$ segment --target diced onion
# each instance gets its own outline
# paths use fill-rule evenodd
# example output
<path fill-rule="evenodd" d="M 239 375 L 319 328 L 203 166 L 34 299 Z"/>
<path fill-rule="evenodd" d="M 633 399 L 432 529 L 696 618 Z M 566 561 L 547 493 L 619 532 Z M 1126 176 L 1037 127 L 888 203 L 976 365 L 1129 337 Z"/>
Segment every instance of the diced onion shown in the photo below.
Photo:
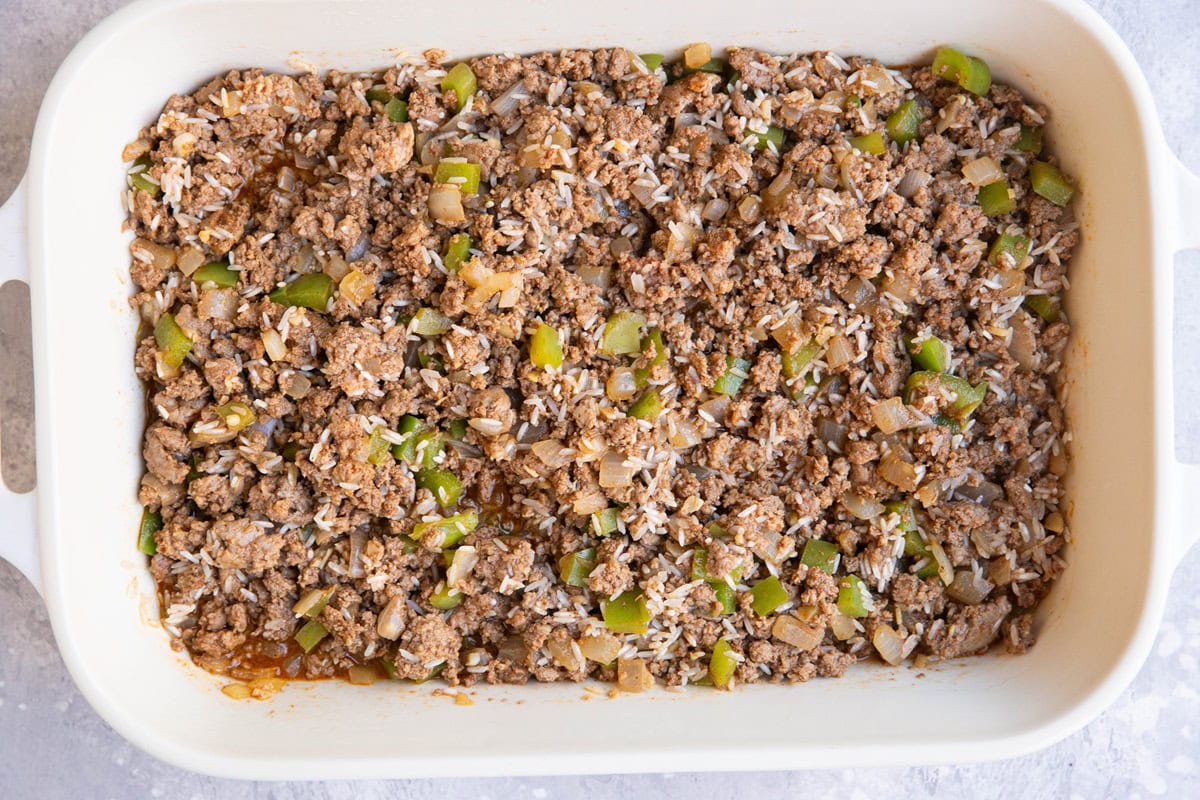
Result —
<path fill-rule="evenodd" d="M 872 643 L 879 654 L 885 661 L 894 666 L 902 664 L 916 645 L 916 639 L 907 640 L 903 637 L 891 626 L 884 624 L 880 624 L 875 628 L 872 638 Z"/>
<path fill-rule="evenodd" d="M 205 263 L 204 253 L 200 248 L 188 245 L 180 249 L 175 263 L 185 276 L 190 276 L 201 266 Z"/>
<path fill-rule="evenodd" d="M 891 434 L 912 427 L 921 420 L 912 409 L 904 404 L 900 398 L 892 397 L 875 404 L 872 408 L 872 416 L 876 425 L 883 434 Z"/>
<path fill-rule="evenodd" d="M 1012 326 L 1012 334 L 1008 350 L 1013 359 L 1024 369 L 1031 370 L 1035 368 L 1037 361 L 1037 343 L 1033 330 L 1031 317 L 1023 311 L 1019 311 L 1009 319 Z"/>
<path fill-rule="evenodd" d="M 349 667 L 347 671 L 347 679 L 349 683 L 356 685 L 370 685 L 376 682 L 379 678 L 379 674 L 375 668 L 371 666 L 360 664 L 356 664 Z"/>
<path fill-rule="evenodd" d="M 839 612 L 834 612 L 829 622 L 829 627 L 839 641 L 845 641 L 857 635 L 859 631 L 853 619 L 844 615 Z"/>
<path fill-rule="evenodd" d="M 637 380 L 633 368 L 623 367 L 618 367 L 611 372 L 606 383 L 606 394 L 610 399 L 615 401 L 628 399 L 638 392 Z"/>
<path fill-rule="evenodd" d="M 919 170 L 908 170 L 898 183 L 895 190 L 895 193 L 907 199 L 915 195 L 920 189 L 929 184 L 931 180 L 931 175 L 927 172 Z"/>
<path fill-rule="evenodd" d="M 840 450 L 844 449 L 846 441 L 846 427 L 827 418 L 820 418 L 817 423 L 817 432 L 819 437 L 828 444 L 834 446 Z"/>
<path fill-rule="evenodd" d="M 855 359 L 856 355 L 855 349 L 847 337 L 840 335 L 836 335 L 829 340 L 828 346 L 825 356 L 826 362 L 831 369 L 837 369 L 850 363 Z"/>
<path fill-rule="evenodd" d="M 288 349 L 279 333 L 274 329 L 265 329 L 262 334 L 262 341 L 268 356 L 274 361 L 280 361 L 286 357 Z"/>
<path fill-rule="evenodd" d="M 963 166 L 962 173 L 969 182 L 978 187 L 1004 180 L 1005 176 L 997 163 L 991 157 L 981 157 L 969 162 Z"/>
<path fill-rule="evenodd" d="M 684 50 L 683 56 L 685 66 L 689 69 L 697 69 L 707 63 L 712 59 L 712 49 L 710 44 L 702 42 L 688 45 Z"/>
<path fill-rule="evenodd" d="M 431 216 L 437 221 L 445 223 L 462 223 L 466 218 L 462 203 L 462 197 L 461 192 L 457 187 L 448 185 L 433 186 L 430 191 L 428 199 L 428 209 Z"/>
<path fill-rule="evenodd" d="M 156 243 L 145 239 L 136 239 L 131 250 L 144 252 L 155 268 L 162 270 L 167 270 L 176 264 L 177 253 L 174 248 Z"/>
<path fill-rule="evenodd" d="M 582 281 L 590 285 L 596 286 L 602 289 L 608 289 L 611 285 L 611 281 L 612 271 L 610 267 L 598 265 L 582 265 L 576 268 L 575 273 Z"/>
<path fill-rule="evenodd" d="M 240 297 L 234 289 L 209 289 L 201 292 L 200 300 L 197 307 L 200 317 L 220 319 L 226 321 L 231 321 L 235 319 L 240 301 Z"/>
<path fill-rule="evenodd" d="M 688 448 L 700 443 L 702 439 L 700 431 L 692 421 L 676 417 L 672 419 L 670 437 L 671 444 L 678 448 Z"/>
<path fill-rule="evenodd" d="M 948 586 L 953 582 L 955 575 L 953 567 L 941 543 L 934 536 L 929 536 L 926 542 L 926 546 L 933 555 L 938 567 L 939 578 Z"/>
<path fill-rule="evenodd" d="M 778 207 L 782 204 L 793 189 L 793 176 L 790 168 L 784 168 L 768 186 L 763 193 L 762 200 L 763 207 L 769 211 Z"/>
<path fill-rule="evenodd" d="M 626 457 L 617 450 L 608 450 L 601 461 L 599 472 L 599 485 L 604 488 L 619 488 L 631 485 L 633 476 L 637 470 L 632 466 L 628 465 Z"/>
<path fill-rule="evenodd" d="M 516 109 L 519 101 L 518 95 L 524 94 L 526 88 L 523 80 L 518 80 L 494 100 L 491 104 L 491 109 L 497 116 L 504 116 Z"/>
<path fill-rule="evenodd" d="M 916 467 L 898 457 L 895 452 L 888 452 L 880 460 L 878 472 L 883 479 L 903 490 L 911 492 L 915 490 L 919 484 L 919 477 Z"/>
<path fill-rule="evenodd" d="M 392 640 L 398 639 L 405 626 L 405 617 L 407 605 L 403 594 L 396 594 L 389 600 L 380 613 L 377 623 L 377 633 L 381 638 Z"/>
<path fill-rule="evenodd" d="M 570 640 L 564 641 L 555 637 L 549 637 L 545 643 L 545 649 L 559 666 L 571 672 L 578 670 L 581 665 L 580 661 Z"/>
<path fill-rule="evenodd" d="M 478 561 L 478 555 L 475 547 L 468 545 L 462 545 L 455 550 L 453 559 L 446 572 L 446 582 L 449 587 L 456 588 L 460 582 L 467 578 L 471 573 Z"/>
<path fill-rule="evenodd" d="M 593 491 L 577 496 L 572 505 L 574 513 L 584 516 L 603 510 L 608 507 L 609 502 L 607 497 L 601 492 L 597 491 Z"/>
<path fill-rule="evenodd" d="M 621 647 L 621 642 L 615 635 L 605 632 L 584 636 L 578 643 L 580 651 L 585 658 L 600 664 L 608 664 L 616 659 Z"/>
<path fill-rule="evenodd" d="M 818 646 L 824 638 L 825 624 L 821 623 L 806 622 L 790 614 L 784 614 L 777 616 L 772 626 L 771 633 L 773 637 L 801 650 L 808 651 Z"/>
<path fill-rule="evenodd" d="M 848 491 L 841 496 L 842 504 L 852 515 L 861 520 L 871 520 L 881 515 L 884 510 L 883 504 L 872 498 L 866 498 L 854 492 Z"/>
<path fill-rule="evenodd" d="M 571 451 L 565 447 L 562 442 L 554 439 L 545 439 L 531 444 L 531 451 L 547 466 L 553 468 L 561 468 L 571 463 Z"/>
<path fill-rule="evenodd" d="M 752 195 L 747 195 L 740 200 L 737 207 L 738 216 L 743 222 L 748 223 L 757 222 L 760 216 L 762 203 L 758 196 Z"/>
<path fill-rule="evenodd" d="M 951 583 L 947 586 L 945 591 L 946 595 L 957 602 L 969 605 L 976 605 L 982 602 L 994 587 L 991 583 L 970 569 L 965 569 L 958 572 Z"/>
<path fill-rule="evenodd" d="M 311 389 L 311 381 L 307 376 L 302 373 L 297 372 L 292 374 L 287 382 L 281 381 L 285 394 L 293 399 L 298 400 L 304 399 L 308 394 Z"/>
<path fill-rule="evenodd" d="M 844 301 L 861 309 L 870 303 L 876 296 L 877 290 L 874 285 L 860 277 L 857 276 L 848 281 L 839 295 Z"/>
<path fill-rule="evenodd" d="M 721 220 L 728 211 L 729 207 L 729 203 L 725 200 L 720 198 L 714 198 L 706 203 L 702 211 L 701 215 L 703 219 L 714 222 Z"/>
<path fill-rule="evenodd" d="M 357 528 L 349 533 L 349 575 L 353 578 L 362 578 L 366 574 L 363 562 L 362 551 L 367 539 L 367 531 L 362 528 Z"/>
<path fill-rule="evenodd" d="M 501 641 L 497 649 L 497 657 L 514 664 L 524 664 L 529 654 L 529 649 L 523 637 L 518 634 L 511 634 Z"/>
<path fill-rule="evenodd" d="M 638 693 L 650 688 L 654 685 L 654 679 L 642 658 L 633 658 L 622 658 L 618 660 L 617 675 L 617 683 L 620 691 L 631 693 Z"/>

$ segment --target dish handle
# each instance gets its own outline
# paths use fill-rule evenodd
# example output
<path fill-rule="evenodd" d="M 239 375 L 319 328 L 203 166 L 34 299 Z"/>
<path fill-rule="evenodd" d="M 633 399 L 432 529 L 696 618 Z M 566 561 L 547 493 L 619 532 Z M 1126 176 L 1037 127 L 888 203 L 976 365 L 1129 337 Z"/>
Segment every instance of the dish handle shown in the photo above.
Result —
<path fill-rule="evenodd" d="M 30 313 L 28 281 L 29 271 L 26 247 L 26 219 L 27 189 L 24 179 L 0 209 L 0 407 L 0 448 L 7 438 L 10 447 L 25 432 L 4 413 L 13 410 L 32 386 L 19 386 L 14 376 L 32 375 L 31 360 Z M 0 557 L 14 565 L 41 593 L 41 579 L 36 533 L 35 491 L 29 490 L 21 492 L 10 489 L 0 474 Z"/>
<path fill-rule="evenodd" d="M 1172 168 L 1170 172 L 1176 188 L 1175 193 L 1176 224 L 1171 227 L 1176 240 L 1171 243 L 1174 251 L 1200 249 L 1200 175 L 1195 174 L 1175 156 L 1171 153 Z M 1200 464 L 1177 463 L 1177 497 L 1183 498 L 1190 504 L 1194 499 L 1200 486 Z M 1190 548 L 1200 540 L 1200 524 L 1189 521 L 1191 514 L 1182 514 L 1177 545 L 1176 564 L 1180 561 Z"/>

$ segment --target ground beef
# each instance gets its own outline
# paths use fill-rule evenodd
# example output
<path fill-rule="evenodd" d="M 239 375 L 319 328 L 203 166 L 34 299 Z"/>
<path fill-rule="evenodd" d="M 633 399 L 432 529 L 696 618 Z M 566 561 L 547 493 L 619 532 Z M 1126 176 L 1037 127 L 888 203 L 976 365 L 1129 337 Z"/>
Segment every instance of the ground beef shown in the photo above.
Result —
<path fill-rule="evenodd" d="M 997 639 L 1018 654 L 1034 644 L 1034 608 L 1063 570 L 1065 433 L 1057 376 L 1071 328 L 1060 307 L 1077 230 L 1070 213 L 1030 190 L 1031 154 L 1016 148 L 1023 126 L 1040 127 L 1046 114 L 1003 85 L 973 96 L 922 67 L 890 70 L 870 59 L 815 53 L 785 57 L 731 47 L 723 74 L 670 62 L 654 70 L 621 48 L 473 58 L 479 91 L 466 108 L 439 84 L 450 65 L 436 49 L 377 74 L 280 75 L 235 70 L 169 102 L 127 151 L 150 162 L 128 193 L 133 306 L 157 334 L 141 337 L 133 363 L 149 397 L 139 497 L 157 531 L 151 569 L 162 595 L 166 630 L 204 667 L 234 676 L 339 677 L 367 663 L 396 678 L 457 683 L 616 679 L 610 656 L 644 657 L 647 674 L 672 685 L 701 681 L 721 638 L 741 657 L 734 681 L 800 681 L 839 674 L 873 653 L 872 633 L 893 624 L 922 663 L 983 652 Z M 1015 208 L 1002 216 L 985 216 L 963 167 L 985 156 L 1003 170 Z M 884 133 L 887 117 L 908 99 L 926 110 L 914 141 L 899 145 Z M 763 615 L 750 589 L 777 579 L 791 604 Z M 615 606 L 647 621 L 645 633 L 605 631 Z M 1020 262 L 992 248 L 1001 234 L 1028 237 Z M 872 600 L 856 611 L 841 597 L 852 573 Z M 883 153 L 857 137 L 883 132 Z M 445 214 L 430 208 L 450 191 Z"/>

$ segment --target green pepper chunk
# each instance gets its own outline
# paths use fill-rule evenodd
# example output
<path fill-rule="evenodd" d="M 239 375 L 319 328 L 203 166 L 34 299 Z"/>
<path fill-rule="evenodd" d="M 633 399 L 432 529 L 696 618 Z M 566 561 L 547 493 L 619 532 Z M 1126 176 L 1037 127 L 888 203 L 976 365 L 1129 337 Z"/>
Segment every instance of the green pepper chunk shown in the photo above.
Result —
<path fill-rule="evenodd" d="M 639 55 L 639 57 L 646 66 L 649 71 L 653 72 L 659 69 L 663 62 L 664 58 L 663 54 L 653 53 L 647 53 Z"/>
<path fill-rule="evenodd" d="M 413 332 L 423 336 L 434 336 L 443 334 L 449 331 L 454 324 L 450 319 L 433 308 L 423 307 L 416 312 L 411 323 Z"/>
<path fill-rule="evenodd" d="M 448 587 L 444 582 L 439 582 L 429 597 L 430 604 L 435 608 L 443 611 L 450 610 L 461 604 L 465 596 L 462 592 L 457 589 Z"/>
<path fill-rule="evenodd" d="M 950 358 L 950 352 L 948 346 L 936 336 L 931 336 L 921 342 L 917 348 L 912 338 L 905 336 L 904 341 L 906 350 L 913 363 L 922 369 L 940 373 L 947 370 Z"/>
<path fill-rule="evenodd" d="M 561 367 L 563 363 L 563 353 L 558 330 L 553 327 L 544 323 L 539 323 L 530 340 L 529 349 L 530 360 L 534 366 L 544 369 Z"/>
<path fill-rule="evenodd" d="M 648 623 L 651 617 L 643 593 L 639 590 L 628 590 L 602 604 L 602 614 L 606 627 L 613 632 L 625 634 L 645 634 L 648 629 Z"/>
<path fill-rule="evenodd" d="M 461 62 L 452 67 L 442 81 L 440 87 L 442 91 L 454 91 L 457 99 L 455 111 L 461 111 L 466 105 L 468 101 L 477 91 L 477 79 L 469 65 L 465 62 Z"/>
<path fill-rule="evenodd" d="M 750 131 L 755 135 L 756 139 L 755 150 L 764 150 L 773 145 L 776 151 L 781 150 L 785 137 L 785 131 L 781 128 L 773 125 L 768 127 L 766 132 Z"/>
<path fill-rule="evenodd" d="M 721 609 L 720 613 L 724 615 L 731 614 L 736 611 L 736 590 L 726 582 L 721 580 L 708 581 L 713 590 Z"/>
<path fill-rule="evenodd" d="M 905 531 L 905 540 L 904 551 L 905 555 L 919 562 L 923 560 L 927 562 L 915 574 L 923 580 L 939 575 L 938 564 L 936 559 L 914 524 L 911 529 Z"/>
<path fill-rule="evenodd" d="M 663 407 L 661 398 L 657 390 L 651 389 L 643 393 L 628 409 L 628 416 L 639 419 L 652 421 L 662 414 Z"/>
<path fill-rule="evenodd" d="M 789 353 L 784 353 L 782 361 L 782 371 L 786 379 L 790 380 L 803 374 L 806 368 L 819 354 L 821 349 L 819 344 L 814 340 L 810 340 L 807 344 Z"/>
<path fill-rule="evenodd" d="M 897 515 L 899 519 L 897 529 L 906 533 L 916 530 L 916 524 L 915 519 L 911 505 L 907 502 L 901 501 L 892 501 L 885 504 L 885 509 L 888 513 Z"/>
<path fill-rule="evenodd" d="M 908 100 L 901 104 L 886 120 L 885 129 L 889 138 L 901 144 L 917 138 L 918 126 L 924 117 L 924 113 L 920 105 L 914 100 Z"/>
<path fill-rule="evenodd" d="M 848 94 L 845 99 L 844 104 L 845 110 L 861 108 L 863 103 L 862 98 L 856 94 Z"/>
<path fill-rule="evenodd" d="M 1012 212 L 1015 208 L 1015 203 L 1006 180 L 1000 180 L 978 188 L 977 200 L 984 214 L 988 216 L 1000 216 Z"/>
<path fill-rule="evenodd" d="M 478 193 L 480 183 L 481 171 L 480 165 L 469 162 L 461 158 L 456 159 L 444 159 L 438 163 L 434 178 L 435 184 L 447 184 L 456 186 L 465 195 L 473 195 Z"/>
<path fill-rule="evenodd" d="M 472 242 L 468 234 L 460 233 L 450 237 L 447 243 L 445 252 L 442 257 L 443 265 L 448 272 L 457 273 L 464 263 L 469 260 Z"/>
<path fill-rule="evenodd" d="M 693 551 L 692 557 L 691 576 L 693 580 L 710 580 L 711 576 L 708 574 L 707 567 L 708 549 L 699 547 Z"/>
<path fill-rule="evenodd" d="M 1055 166 L 1043 161 L 1035 161 L 1030 167 L 1030 174 L 1031 184 L 1034 192 L 1052 203 L 1064 208 L 1071 200 L 1075 190 L 1060 171 Z"/>
<path fill-rule="evenodd" d="M 726 371 L 716 380 L 711 388 L 712 392 L 719 395 L 732 396 L 736 395 L 744 381 L 748 378 L 751 363 L 744 359 L 728 356 L 726 360 Z"/>
<path fill-rule="evenodd" d="M 365 95 L 368 102 L 379 102 L 385 104 L 391 100 L 394 95 L 387 91 L 383 84 L 378 84 L 366 90 Z"/>
<path fill-rule="evenodd" d="M 752 608 L 760 616 L 768 616 L 790 600 L 790 596 L 777 576 L 770 576 L 755 584 L 750 590 L 752 597 Z"/>
<path fill-rule="evenodd" d="M 410 536 L 404 535 L 399 535 L 397 538 L 402 542 L 403 546 L 402 552 L 406 555 L 410 555 L 420 550 L 420 544 Z"/>
<path fill-rule="evenodd" d="M 853 137 L 849 141 L 851 146 L 860 151 L 875 155 L 883 155 L 886 151 L 886 144 L 880 131 L 874 131 L 870 133 Z"/>
<path fill-rule="evenodd" d="M 957 376 L 929 371 L 918 371 L 910 374 L 906 382 L 903 396 L 904 402 L 909 403 L 913 392 L 920 387 L 926 387 L 933 383 L 940 383 L 941 387 L 951 392 L 955 397 L 950 404 L 951 416 L 962 422 L 983 402 L 989 385 L 985 381 L 973 386 L 966 380 Z"/>
<path fill-rule="evenodd" d="M 334 281 L 325 273 L 309 273 L 300 276 L 289 284 L 275 289 L 269 295 L 269 299 L 282 305 L 306 308 L 320 312 L 324 312 L 332 295 Z"/>
<path fill-rule="evenodd" d="M 646 324 L 646 318 L 641 314 L 636 312 L 620 311 L 611 315 L 606 322 L 600 345 L 601 352 L 610 355 L 624 355 L 637 354 L 641 352 L 641 330 Z"/>
<path fill-rule="evenodd" d="M 238 284 L 240 272 L 233 270 L 227 262 L 219 261 L 206 264 L 197 269 L 192 275 L 192 280 L 197 284 L 202 286 L 207 283 L 211 283 L 221 288 L 232 288 Z"/>
<path fill-rule="evenodd" d="M 601 537 L 609 535 L 617 531 L 619 527 L 620 513 L 620 509 L 613 507 L 609 507 L 593 513 L 591 519 L 590 523 L 592 531 L 596 536 Z"/>
<path fill-rule="evenodd" d="M 931 418 L 935 425 L 948 428 L 952 434 L 956 434 L 961 433 L 961 426 L 958 421 L 942 413 L 936 413 Z"/>
<path fill-rule="evenodd" d="M 143 512 L 139 526 L 138 549 L 146 555 L 152 556 L 157 553 L 155 534 L 163 527 L 162 519 L 159 513 L 146 508 Z"/>
<path fill-rule="evenodd" d="M 845 616 L 857 618 L 866 617 L 874 607 L 874 601 L 866 584 L 859 576 L 851 574 L 843 577 L 840 582 L 837 603 L 837 607 Z"/>
<path fill-rule="evenodd" d="M 699 72 L 703 72 L 720 75 L 724 73 L 726 68 L 726 64 L 724 60 L 717 58 L 713 58 L 698 67 L 692 71 Z"/>
<path fill-rule="evenodd" d="M 400 680 L 399 674 L 392 659 L 382 657 L 377 660 L 390 680 Z"/>
<path fill-rule="evenodd" d="M 1048 323 L 1052 323 L 1058 320 L 1060 315 L 1059 308 L 1050 295 L 1042 294 L 1032 294 L 1026 296 L 1023 305 Z"/>
<path fill-rule="evenodd" d="M 1042 129 L 1039 127 L 1034 127 L 1021 125 L 1018 138 L 1013 147 L 1019 151 L 1032 153 L 1036 155 L 1041 153 L 1042 147 Z"/>
<path fill-rule="evenodd" d="M 1030 240 L 1028 236 L 1018 234 L 1002 233 L 993 243 L 989 251 L 988 259 L 991 264 L 1003 266 L 1010 260 L 1013 267 L 1020 267 L 1028 254 L 1030 246 Z"/>
<path fill-rule="evenodd" d="M 421 467 L 430 468 L 436 465 L 436 456 L 441 452 L 442 446 L 439 436 L 436 431 L 427 427 L 423 421 L 413 415 L 405 415 L 400 419 L 399 430 L 402 439 L 401 443 L 392 445 L 392 457 L 412 467 Z"/>
<path fill-rule="evenodd" d="M 710 661 L 708 673 L 714 685 L 723 688 L 727 687 L 735 672 L 739 662 L 732 654 L 732 646 L 723 638 L 718 641 L 714 647 Z"/>
<path fill-rule="evenodd" d="M 294 463 L 303 447 L 297 442 L 288 442 L 282 449 L 281 454 L 284 460 L 291 463 Z"/>
<path fill-rule="evenodd" d="M 394 458 L 391 452 L 392 445 L 383 438 L 383 426 L 375 426 L 369 435 L 367 461 L 375 466 L 386 466 L 394 463 Z"/>
<path fill-rule="evenodd" d="M 641 339 L 640 346 L 640 351 L 645 352 L 648 347 L 652 346 L 654 350 L 654 355 L 650 363 L 654 366 L 665 364 L 668 358 L 668 351 L 661 331 L 657 326 L 649 329 L 646 336 Z"/>
<path fill-rule="evenodd" d="M 401 123 L 409 121 L 408 105 L 406 101 L 397 97 L 394 97 L 387 101 L 384 107 L 384 113 L 393 122 Z"/>
<path fill-rule="evenodd" d="M 161 353 L 162 362 L 173 368 L 179 368 L 192 348 L 192 341 L 177 323 L 173 314 L 164 312 L 160 317 L 155 326 L 154 333 L 155 339 Z"/>
<path fill-rule="evenodd" d="M 419 522 L 413 527 L 412 539 L 422 541 L 426 534 L 430 534 L 430 543 L 442 549 L 447 549 L 459 543 L 466 534 L 474 530 L 478 524 L 478 513 L 471 509 L 464 512 L 439 520 L 424 522 Z"/>
<path fill-rule="evenodd" d="M 840 559 L 839 546 L 834 542 L 815 539 L 810 539 L 806 542 L 801 558 L 801 563 L 807 566 L 817 568 L 831 575 L 836 572 Z"/>
<path fill-rule="evenodd" d="M 571 586 L 582 587 L 588 586 L 588 577 L 595 568 L 596 564 L 596 548 L 586 548 L 579 551 L 565 555 L 559 560 L 560 578 L 563 582 Z"/>
<path fill-rule="evenodd" d="M 461 481 L 451 471 L 441 468 L 421 469 L 416 476 L 416 483 L 418 487 L 429 490 L 441 508 L 445 509 L 456 505 L 462 493 Z"/>
<path fill-rule="evenodd" d="M 957 83 L 963 88 L 977 95 L 986 95 L 991 85 L 991 72 L 987 64 L 980 59 L 968 56 L 952 48 L 942 46 L 938 50 L 931 68 L 934 75 Z"/>
<path fill-rule="evenodd" d="M 467 423 L 465 419 L 456 419 L 450 421 L 447 425 L 447 432 L 451 439 L 461 441 L 465 438 L 467 430 Z"/>
<path fill-rule="evenodd" d="M 127 176 L 130 186 L 136 190 L 144 192 L 154 197 L 158 197 L 161 192 L 161 187 L 149 175 L 149 170 L 152 165 L 152 158 L 147 154 L 138 158 L 133 162 L 133 166 Z"/>
<path fill-rule="evenodd" d="M 328 631 L 322 623 L 315 619 L 311 619 L 295 634 L 294 639 L 301 647 L 307 654 L 328 635 Z"/>

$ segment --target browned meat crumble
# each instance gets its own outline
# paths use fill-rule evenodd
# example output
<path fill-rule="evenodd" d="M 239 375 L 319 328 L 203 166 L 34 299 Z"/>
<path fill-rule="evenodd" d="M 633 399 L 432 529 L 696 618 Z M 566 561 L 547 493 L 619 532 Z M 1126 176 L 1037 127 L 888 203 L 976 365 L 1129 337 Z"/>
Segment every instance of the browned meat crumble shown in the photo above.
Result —
<path fill-rule="evenodd" d="M 711 652 L 724 639 L 736 661 L 735 684 L 835 676 L 879 651 L 894 664 L 983 653 L 996 639 L 1018 653 L 1033 644 L 1032 612 L 1063 568 L 1064 520 L 1060 510 L 1067 438 L 1056 385 L 1069 325 L 1045 300 L 1067 289 L 1066 266 L 1078 237 L 1069 213 L 1030 191 L 1031 152 L 1017 148 L 1023 126 L 1040 132 L 1047 112 L 1000 83 L 979 97 L 923 68 L 891 70 L 870 59 L 819 53 L 783 58 L 740 47 L 724 54 L 735 75 L 647 66 L 622 48 L 470 59 L 479 90 L 460 112 L 439 50 L 377 74 L 284 75 L 234 70 L 168 103 L 124 155 L 150 165 L 128 194 L 136 305 L 148 325 L 134 359 L 151 398 L 140 501 L 163 519 L 151 564 L 171 638 L 203 667 L 238 678 L 367 675 L 471 683 L 611 679 L 627 688 L 708 681 Z M 934 336 L 949 349 L 948 371 L 987 391 L 977 409 L 963 409 L 961 385 L 916 380 L 906 338 L 918 350 Z M 430 210 L 439 161 L 479 165 L 479 192 L 457 184 L 463 213 Z M 1013 211 L 987 217 L 967 173 L 989 159 L 1010 185 Z M 849 140 L 879 131 L 906 99 L 924 109 L 915 140 L 901 145 L 884 134 L 882 155 Z M 278 287 L 310 273 L 332 279 L 327 308 L 294 307 Z M 191 348 L 178 368 L 151 330 L 169 312 Z M 605 324 L 622 311 L 634 323 L 635 353 L 612 354 Z M 562 366 L 533 364 L 530 341 L 549 325 L 562 347 Z M 603 614 L 622 606 L 649 617 L 643 634 L 609 630 Z M 463 495 L 444 510 L 420 470 L 458 478 Z M 472 511 L 479 523 L 447 551 L 439 519 Z M 223 261 L 234 273 L 230 288 L 192 279 L 199 265 Z M 1028 257 L 989 253 L 1003 232 L 1030 238 Z M 467 233 L 472 249 L 464 267 L 446 269 L 451 236 Z M 803 557 L 811 540 L 837 549 L 831 560 Z M 580 576 L 567 583 L 564 558 L 583 551 Z M 634 416 L 632 405 L 653 392 L 660 405 Z M 418 418 L 426 438 L 402 431 L 405 414 Z M 775 575 L 785 598 L 763 601 Z M 606 512 L 619 516 L 617 529 L 603 535 Z M 407 121 L 387 101 L 406 98 Z M 787 366 L 806 345 L 812 360 Z"/>

